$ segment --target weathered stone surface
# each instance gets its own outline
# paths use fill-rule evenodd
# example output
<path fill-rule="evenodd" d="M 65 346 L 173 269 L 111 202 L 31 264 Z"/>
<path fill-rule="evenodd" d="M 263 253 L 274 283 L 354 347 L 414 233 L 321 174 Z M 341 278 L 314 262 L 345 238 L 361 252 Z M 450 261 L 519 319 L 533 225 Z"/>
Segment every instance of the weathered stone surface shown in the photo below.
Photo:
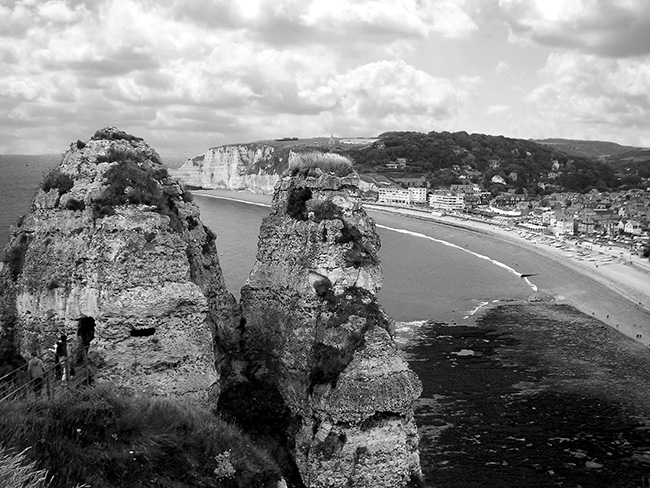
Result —
<path fill-rule="evenodd" d="M 277 184 L 270 216 L 262 223 L 256 263 L 242 292 L 242 323 L 239 353 L 243 374 L 232 378 L 227 388 L 240 381 L 273 385 L 293 416 L 291 436 L 296 464 L 306 487 L 404 487 L 420 475 L 417 430 L 413 419 L 412 402 L 421 394 L 421 383 L 399 354 L 388 331 L 390 322 L 377 304 L 375 296 L 381 286 L 382 276 L 377 254 L 380 244 L 373 222 L 362 208 L 354 177 L 341 178 L 331 174 L 318 177 L 285 177 Z"/>
<path fill-rule="evenodd" d="M 77 331 L 78 319 L 85 316 L 95 318 L 95 329 L 89 355 L 95 370 L 95 377 L 132 390 L 161 394 L 183 395 L 201 402 L 218 393 L 218 372 L 214 362 L 220 360 L 219 348 L 215 348 L 221 333 L 230 330 L 237 314 L 234 298 L 225 289 L 212 233 L 200 223 L 198 208 L 178 182 L 167 175 L 155 151 L 139 138 L 121 138 L 117 129 L 107 128 L 104 133 L 118 136 L 88 140 L 81 148 L 73 143 L 57 169 L 73 181 L 72 188 L 65 190 L 38 191 L 31 211 L 14 230 L 7 252 L 17 260 L 3 268 L 1 274 L 4 316 L 15 316 L 14 327 L 3 331 L 5 348 L 8 342 L 26 358 L 33 349 L 44 351 L 53 346 L 60 334 L 67 334 L 71 350 L 78 345 Z M 107 190 L 107 171 L 127 159 L 136 162 L 138 168 L 147 172 L 147 190 L 159 195 L 158 200 L 113 205 L 111 209 L 98 209 Z M 124 194 L 137 190 L 127 186 Z"/>
<path fill-rule="evenodd" d="M 280 178 L 279 173 L 281 172 L 272 159 L 275 149 L 271 146 L 260 144 L 249 144 L 217 147 L 209 149 L 202 155 L 189 159 L 177 170 L 171 173 L 187 185 L 207 189 L 223 188 L 233 190 L 240 190 L 247 189 L 254 192 L 268 194 L 273 192 L 274 186 Z M 286 169 L 286 161 L 279 166 Z"/>

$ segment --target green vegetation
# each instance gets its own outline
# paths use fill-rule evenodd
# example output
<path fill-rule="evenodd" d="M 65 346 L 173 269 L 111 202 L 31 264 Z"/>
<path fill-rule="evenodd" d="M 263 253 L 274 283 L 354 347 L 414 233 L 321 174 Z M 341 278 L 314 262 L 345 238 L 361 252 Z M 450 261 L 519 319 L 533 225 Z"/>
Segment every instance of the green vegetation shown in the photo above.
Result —
<path fill-rule="evenodd" d="M 16 280 L 22 272 L 24 264 L 25 255 L 30 242 L 30 238 L 24 231 L 16 240 L 14 245 L 6 249 L 3 260 L 13 279 Z"/>
<path fill-rule="evenodd" d="M 36 463 L 28 461 L 26 457 L 27 448 L 20 453 L 14 453 L 0 445 L 0 485 L 4 488 L 47 488 L 47 471 L 36 468 Z"/>
<path fill-rule="evenodd" d="M 46 174 L 41 184 L 42 191 L 48 192 L 53 189 L 57 189 L 60 195 L 68 192 L 73 187 L 74 183 L 73 179 L 69 176 L 63 173 L 57 168 L 56 168 Z"/>
<path fill-rule="evenodd" d="M 47 470 L 52 488 L 67 488 L 79 483 L 109 488 L 157 486 L 178 488 L 196 486 L 243 487 L 272 487 L 280 478 L 280 470 L 270 456 L 239 430 L 205 410 L 187 405 L 178 400 L 158 397 L 126 396 L 106 387 L 70 391 L 53 401 L 25 401 L 0 404 L 0 437 L 7 446 L 23 452 L 20 462 L 31 469 Z"/>
<path fill-rule="evenodd" d="M 339 328 L 349 320 L 351 316 L 365 317 L 365 323 L 358 329 L 349 329 L 344 343 L 336 346 L 316 342 L 312 350 L 312 355 L 310 377 L 310 390 L 317 384 L 330 382 L 334 388 L 338 377 L 351 361 L 356 350 L 363 344 L 365 333 L 374 326 L 389 330 L 389 324 L 385 315 L 379 307 L 371 293 L 366 290 L 354 286 L 346 288 L 342 295 L 336 296 L 331 289 L 327 289 L 328 282 L 320 282 L 317 289 L 319 296 L 323 299 L 330 314 L 326 326 L 329 329 Z"/>
<path fill-rule="evenodd" d="M 114 207 L 127 204 L 143 204 L 155 207 L 159 213 L 170 217 L 170 225 L 176 232 L 182 232 L 182 223 L 176 212 L 173 196 L 165 192 L 162 180 L 168 177 L 167 168 L 154 169 L 147 166 L 146 158 L 138 152 L 128 149 L 126 150 L 110 150 L 105 157 L 98 158 L 98 162 L 118 162 L 105 173 L 105 182 L 106 186 L 99 198 L 95 200 L 93 207 L 94 219 L 115 214 Z"/>
<path fill-rule="evenodd" d="M 304 187 L 299 188 L 292 188 L 288 196 L 287 205 L 287 214 L 291 217 L 297 220 L 304 221 L 308 220 L 308 211 L 306 202 L 310 200 L 312 196 L 312 192 L 310 188 Z"/>
<path fill-rule="evenodd" d="M 346 154 L 354 160 L 358 173 L 369 172 L 389 173 L 393 176 L 403 176 L 424 175 L 433 187 L 445 186 L 462 183 L 478 183 L 488 190 L 502 191 L 513 188 L 521 194 L 524 190 L 533 195 L 542 191 L 536 183 L 544 181 L 568 191 L 584 192 L 594 188 L 606 190 L 617 188 L 624 184 L 612 166 L 602 162 L 578 156 L 571 156 L 552 147 L 526 140 L 480 134 L 437 132 L 433 131 L 426 134 L 417 132 L 390 132 L 379 135 L 379 140 L 369 147 L 347 149 Z M 408 165 L 399 171 L 388 169 L 385 164 L 396 161 L 402 157 Z M 505 185 L 495 184 L 490 181 L 496 174 L 504 179 Z M 558 173 L 557 177 L 549 181 L 548 174 L 554 171 Z M 554 169 L 554 160 L 558 168 Z"/>
<path fill-rule="evenodd" d="M 65 207 L 66 209 L 76 211 L 80 211 L 84 210 L 86 206 L 84 202 L 73 198 L 70 198 L 66 203 Z"/>
<path fill-rule="evenodd" d="M 111 127 L 107 127 L 96 131 L 94 135 L 92 136 L 91 140 L 111 140 L 118 141 L 116 140 L 137 141 L 143 141 L 143 139 L 132 135 L 120 130 Z"/>
<path fill-rule="evenodd" d="M 321 173 L 332 173 L 341 177 L 346 176 L 353 172 L 352 163 L 347 157 L 339 154 L 326 152 L 310 151 L 312 152 L 297 153 L 294 158 L 289 161 L 288 173 L 292 176 L 300 175 L 305 177 L 309 176 L 318 177 Z"/>

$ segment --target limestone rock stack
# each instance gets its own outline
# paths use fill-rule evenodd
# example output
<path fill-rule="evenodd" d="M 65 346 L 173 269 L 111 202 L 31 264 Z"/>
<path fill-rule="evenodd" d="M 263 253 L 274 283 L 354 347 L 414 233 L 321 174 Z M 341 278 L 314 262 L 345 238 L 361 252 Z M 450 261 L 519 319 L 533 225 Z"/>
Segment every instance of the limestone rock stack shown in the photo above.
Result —
<path fill-rule="evenodd" d="M 314 168 L 283 178 L 276 186 L 271 212 L 261 226 L 256 263 L 242 292 L 242 319 L 239 364 L 231 368 L 240 375 L 228 387 L 237 388 L 237 384 L 265 385 L 259 391 L 275 391 L 292 419 L 288 427 L 291 446 L 302 481 L 308 487 L 405 487 L 420 476 L 417 429 L 413 419 L 412 402 L 421 394 L 421 383 L 397 351 L 389 331 L 390 321 L 377 304 L 375 295 L 381 287 L 382 275 L 377 256 L 380 243 L 374 224 L 362 208 L 356 175 L 338 176 Z"/>
<path fill-rule="evenodd" d="M 31 350 L 46 351 L 63 332 L 71 339 L 69 349 L 75 349 L 80 317 L 90 317 L 94 323 L 94 335 L 89 354 L 97 378 L 137 391 L 182 395 L 203 403 L 218 392 L 218 373 L 214 362 L 219 359 L 214 339 L 225 335 L 236 313 L 234 297 L 225 290 L 216 251 L 214 234 L 200 222 L 198 208 L 180 184 L 168 175 L 155 151 L 142 140 L 110 127 L 97 131 L 90 141 L 73 143 L 56 169 L 48 175 L 33 201 L 31 211 L 13 230 L 11 240 L 5 251 L 7 261 L 0 276 L 0 300 L 3 328 L 0 338 L 6 357 L 12 349 L 27 358 Z"/>

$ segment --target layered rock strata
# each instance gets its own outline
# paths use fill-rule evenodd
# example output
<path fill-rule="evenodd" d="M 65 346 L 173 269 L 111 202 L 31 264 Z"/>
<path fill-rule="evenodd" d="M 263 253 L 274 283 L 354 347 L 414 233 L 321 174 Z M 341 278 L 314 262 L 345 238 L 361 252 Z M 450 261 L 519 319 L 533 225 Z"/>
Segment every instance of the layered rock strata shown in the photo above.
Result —
<path fill-rule="evenodd" d="M 375 295 L 381 287 L 382 275 L 377 255 L 380 244 L 373 222 L 362 209 L 356 176 L 340 177 L 329 174 L 285 177 L 276 186 L 271 213 L 262 223 L 256 263 L 241 293 L 242 314 L 240 364 L 234 366 L 229 389 L 245 388 L 247 384 L 259 391 L 277 391 L 277 397 L 292 419 L 287 426 L 291 446 L 303 483 L 308 487 L 405 487 L 420 476 L 417 429 L 413 419 L 412 402 L 421 394 L 421 383 L 399 354 L 389 332 L 390 321 L 377 304 Z"/>
<path fill-rule="evenodd" d="M 274 147 L 262 144 L 223 146 L 209 149 L 202 155 L 189 159 L 177 170 L 171 173 L 187 185 L 198 188 L 209 189 L 249 190 L 258 193 L 270 194 L 287 165 L 286 156 L 277 155 Z"/>
<path fill-rule="evenodd" d="M 47 176 L 33 201 L 31 211 L 12 231 L 12 239 L 5 250 L 6 262 L 0 275 L 3 352 L 7 357 L 12 350 L 27 358 L 32 350 L 47 351 L 64 332 L 70 340 L 69 349 L 74 350 L 79 345 L 80 319 L 94 327 L 88 355 L 98 380 L 105 380 L 134 391 L 184 396 L 206 403 L 211 395 L 218 395 L 218 374 L 215 364 L 220 353 L 214 347 L 215 337 L 225 336 L 236 313 L 234 297 L 225 290 L 215 246 L 215 235 L 201 223 L 198 208 L 179 183 L 168 175 L 155 151 L 143 141 L 113 128 L 107 128 L 97 132 L 90 141 L 73 143 L 56 169 Z"/>

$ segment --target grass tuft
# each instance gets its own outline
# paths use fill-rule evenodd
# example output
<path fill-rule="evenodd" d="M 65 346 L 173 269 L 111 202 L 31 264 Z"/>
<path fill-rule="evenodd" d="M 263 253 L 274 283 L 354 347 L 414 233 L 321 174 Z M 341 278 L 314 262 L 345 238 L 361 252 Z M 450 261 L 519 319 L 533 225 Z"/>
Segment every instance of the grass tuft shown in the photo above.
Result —
<path fill-rule="evenodd" d="M 14 453 L 0 445 L 0 486 L 4 488 L 45 488 L 50 486 L 47 480 L 47 471 L 37 468 L 35 462 L 26 459 L 26 454 L 29 448 L 25 449 L 18 453 Z"/>
<path fill-rule="evenodd" d="M 346 176 L 353 172 L 352 162 L 347 157 L 334 153 L 324 153 L 313 151 L 312 152 L 298 153 L 289 161 L 288 173 L 292 176 L 310 176 L 317 177 L 324 173 L 332 173 L 341 177 Z"/>

